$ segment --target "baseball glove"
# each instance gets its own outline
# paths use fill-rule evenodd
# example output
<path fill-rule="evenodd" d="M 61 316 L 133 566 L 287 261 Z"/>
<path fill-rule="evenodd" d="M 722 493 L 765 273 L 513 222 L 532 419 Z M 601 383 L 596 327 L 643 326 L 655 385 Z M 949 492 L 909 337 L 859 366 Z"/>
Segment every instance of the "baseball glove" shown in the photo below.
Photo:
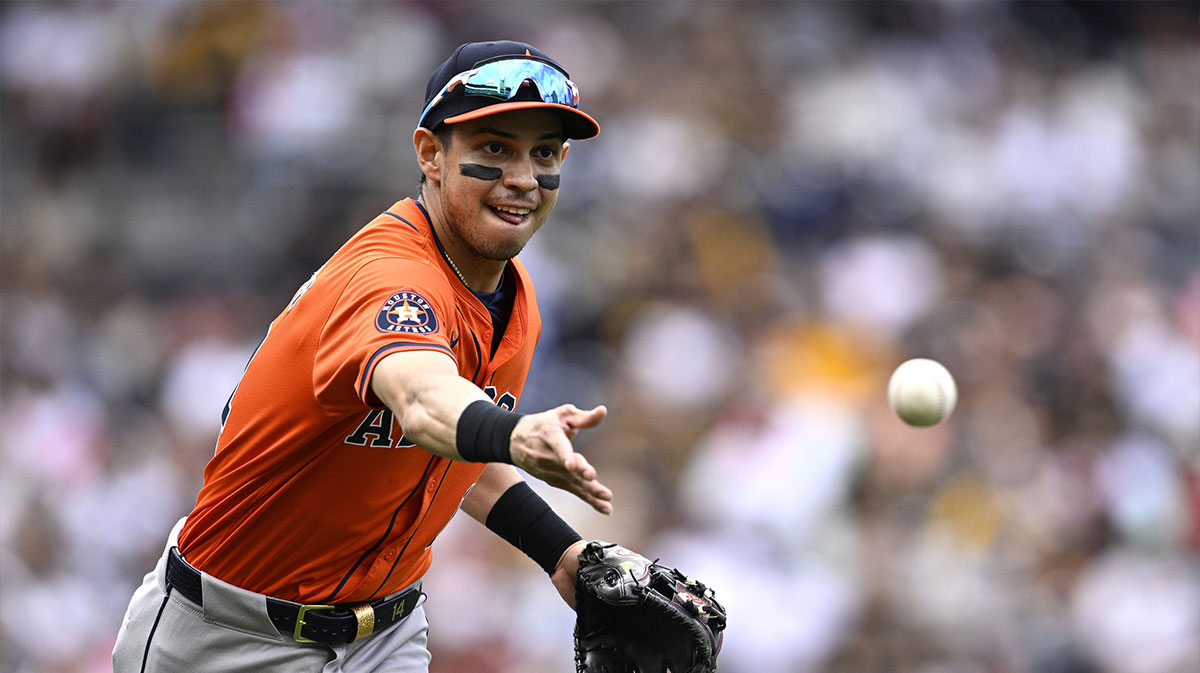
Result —
<path fill-rule="evenodd" d="M 575 656 L 577 673 L 689 673 L 714 673 L 727 614 L 705 585 L 689 578 L 676 569 L 661 565 L 615 544 L 592 540 L 580 554 L 576 586 Z"/>

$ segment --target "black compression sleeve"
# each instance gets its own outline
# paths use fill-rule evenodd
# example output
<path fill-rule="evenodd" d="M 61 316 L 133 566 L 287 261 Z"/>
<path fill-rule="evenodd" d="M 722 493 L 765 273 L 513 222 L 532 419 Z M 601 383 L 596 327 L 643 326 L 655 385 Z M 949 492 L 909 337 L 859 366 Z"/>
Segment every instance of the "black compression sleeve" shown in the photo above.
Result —
<path fill-rule="evenodd" d="M 552 574 L 563 552 L 582 537 L 552 510 L 546 502 L 523 481 L 515 484 L 503 493 L 489 512 L 485 523 L 488 528 L 530 557 L 549 574 Z"/>
<path fill-rule="evenodd" d="M 487 401 L 477 400 L 466 407 L 461 414 L 456 426 L 456 448 L 465 461 L 511 463 L 510 442 L 512 433 L 517 423 L 523 415 L 505 410 Z"/>

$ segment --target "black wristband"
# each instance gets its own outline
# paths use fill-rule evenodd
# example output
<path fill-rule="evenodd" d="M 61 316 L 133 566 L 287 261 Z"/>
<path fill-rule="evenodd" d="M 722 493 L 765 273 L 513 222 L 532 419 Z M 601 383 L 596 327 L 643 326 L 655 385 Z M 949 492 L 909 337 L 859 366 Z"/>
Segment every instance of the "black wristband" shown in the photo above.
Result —
<path fill-rule="evenodd" d="M 456 449 L 465 461 L 474 462 L 486 462 L 511 463 L 510 442 L 513 430 L 523 415 L 505 410 L 487 401 L 477 400 L 466 407 L 461 414 L 456 426 Z"/>
<path fill-rule="evenodd" d="M 548 504 L 522 480 L 513 485 L 501 495 L 487 516 L 486 526 L 532 559 L 548 573 L 552 574 L 564 550 L 583 538 L 552 510 Z"/>

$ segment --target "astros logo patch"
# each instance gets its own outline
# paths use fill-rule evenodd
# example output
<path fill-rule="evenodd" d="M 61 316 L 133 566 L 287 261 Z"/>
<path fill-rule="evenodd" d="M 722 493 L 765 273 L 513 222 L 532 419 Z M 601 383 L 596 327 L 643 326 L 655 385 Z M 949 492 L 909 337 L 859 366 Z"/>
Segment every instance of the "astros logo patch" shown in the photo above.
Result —
<path fill-rule="evenodd" d="M 383 332 L 419 334 L 429 334 L 438 331 L 437 319 L 428 301 L 419 294 L 409 291 L 399 291 L 392 295 L 384 304 L 376 318 L 376 328 Z"/>

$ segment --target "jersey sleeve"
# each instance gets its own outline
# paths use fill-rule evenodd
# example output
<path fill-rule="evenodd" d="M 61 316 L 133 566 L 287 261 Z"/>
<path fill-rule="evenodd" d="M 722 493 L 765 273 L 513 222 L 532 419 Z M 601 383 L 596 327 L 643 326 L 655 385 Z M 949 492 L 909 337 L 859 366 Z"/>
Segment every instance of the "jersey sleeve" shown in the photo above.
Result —
<path fill-rule="evenodd" d="M 425 350 L 441 352 L 458 362 L 450 343 L 446 321 L 455 319 L 453 293 L 441 271 L 421 262 L 396 258 L 385 258 L 371 261 L 359 268 L 346 285 L 322 327 L 314 359 L 313 382 L 317 399 L 323 406 L 334 407 L 367 405 L 377 407 L 383 406 L 369 388 L 373 369 L 385 355 L 402 350 Z"/>

